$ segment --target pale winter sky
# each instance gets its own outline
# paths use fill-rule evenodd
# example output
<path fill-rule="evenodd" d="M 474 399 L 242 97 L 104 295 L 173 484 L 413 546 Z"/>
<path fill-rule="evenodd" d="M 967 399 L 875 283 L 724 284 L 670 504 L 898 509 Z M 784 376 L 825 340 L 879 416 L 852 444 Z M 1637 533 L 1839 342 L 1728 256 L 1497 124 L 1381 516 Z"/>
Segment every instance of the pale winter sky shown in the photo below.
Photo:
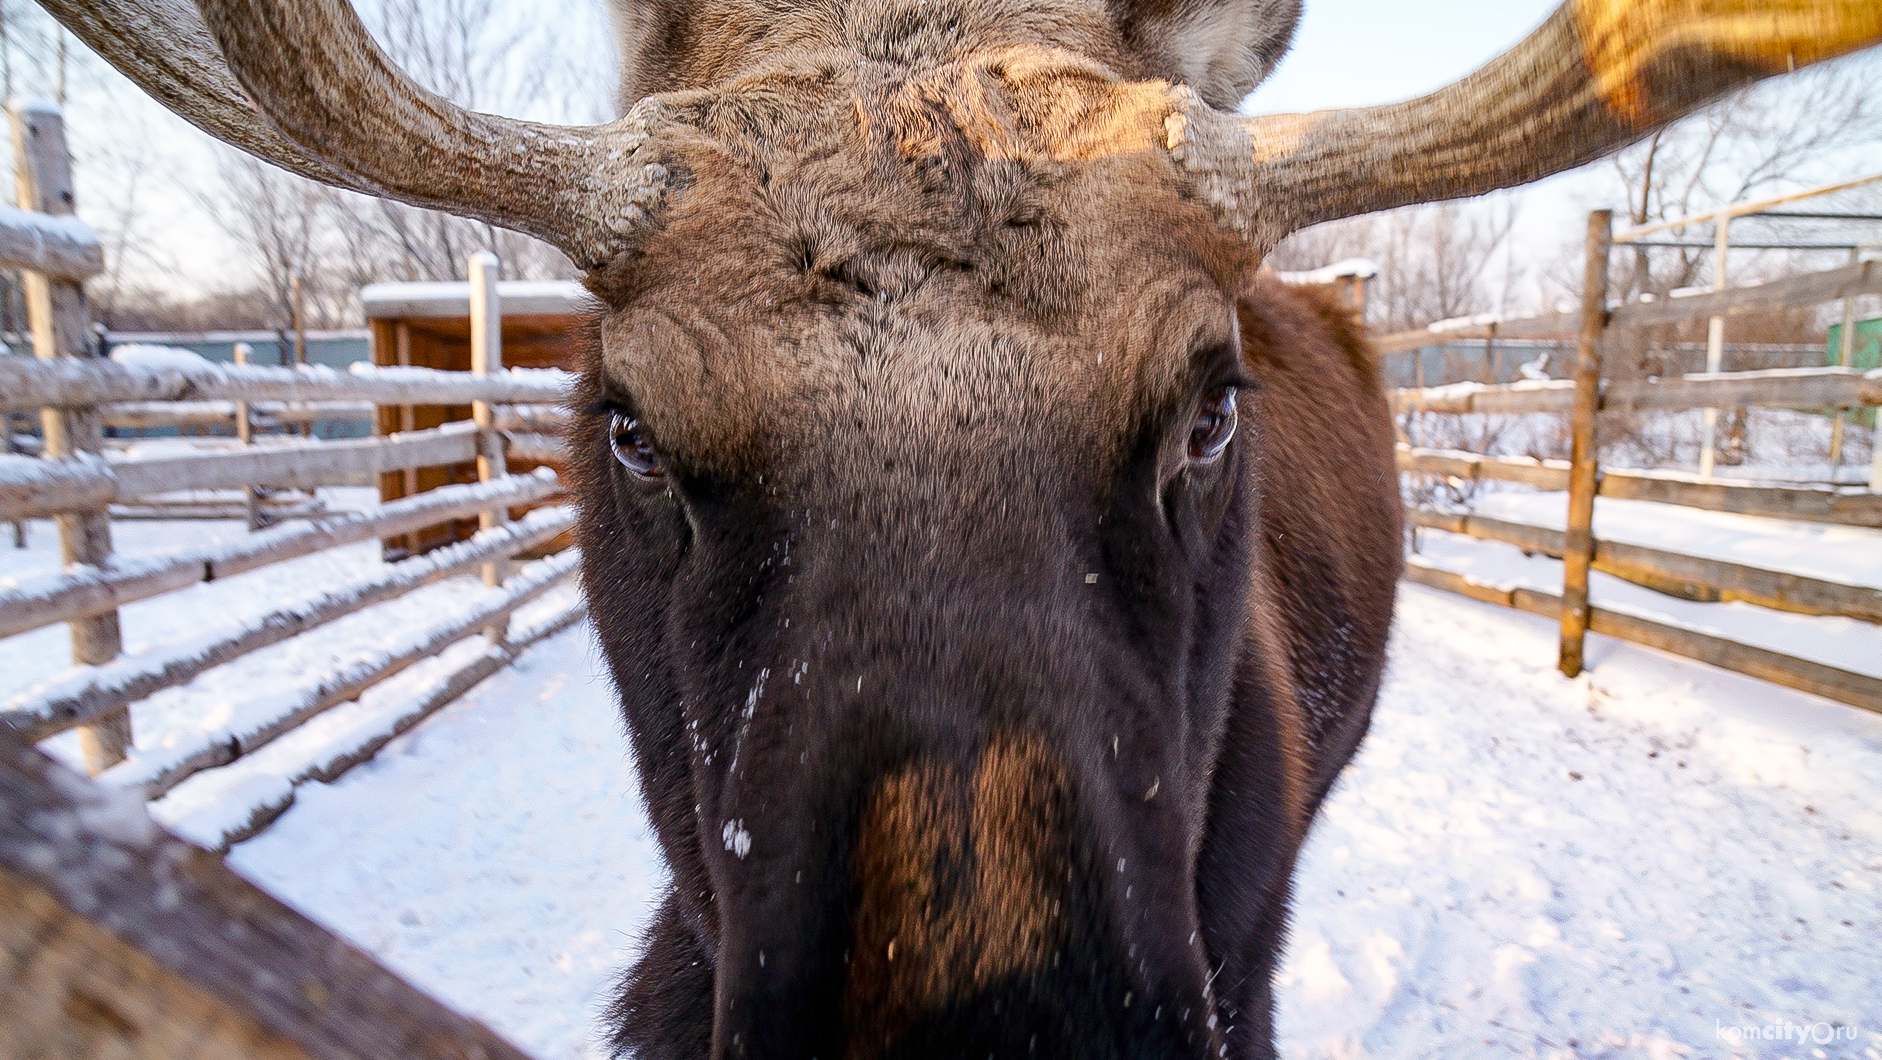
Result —
<path fill-rule="evenodd" d="M 106 229 L 134 198 L 140 249 L 122 255 L 127 269 L 149 284 L 190 292 L 245 285 L 255 266 L 210 223 L 200 200 L 220 193 L 215 180 L 215 145 L 141 96 L 94 58 L 89 73 L 76 79 L 68 112 L 79 155 L 81 212 Z M 1405 0 L 1306 0 L 1306 13 L 1294 48 L 1273 78 L 1246 101 L 1250 112 L 1294 111 L 1389 102 L 1422 94 L 1459 78 L 1524 37 L 1556 6 L 1552 0 L 1448 0 L 1442 3 Z M 539 17 L 576 46 L 566 60 L 580 70 L 595 70 L 595 98 L 605 103 L 612 95 L 612 77 L 604 72 L 602 17 L 597 0 L 550 4 L 535 0 L 500 0 L 500 10 L 515 12 L 520 22 Z M 1580 213 L 1591 205 L 1591 181 L 1568 175 L 1524 197 L 1521 216 L 1522 241 L 1543 255 L 1555 252 L 1580 225 Z M 571 116 L 534 112 L 527 117 L 552 120 Z"/>
<path fill-rule="evenodd" d="M 1530 33 L 1557 4 L 1552 0 L 1453 0 L 1443 3 L 1420 3 L 1403 0 L 1308 0 L 1294 47 L 1274 76 L 1250 97 L 1245 108 L 1255 113 L 1295 111 L 1385 103 L 1420 95 L 1462 77 Z"/>

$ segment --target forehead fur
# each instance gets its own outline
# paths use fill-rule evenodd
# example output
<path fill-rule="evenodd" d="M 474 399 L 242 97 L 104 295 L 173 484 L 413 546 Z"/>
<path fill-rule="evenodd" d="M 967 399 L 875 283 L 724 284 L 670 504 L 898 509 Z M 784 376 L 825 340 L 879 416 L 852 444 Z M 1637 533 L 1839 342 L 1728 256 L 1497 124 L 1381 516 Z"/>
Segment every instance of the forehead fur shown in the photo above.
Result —
<path fill-rule="evenodd" d="M 663 448 L 736 467 L 764 466 L 767 444 L 861 419 L 858 401 L 880 408 L 938 388 L 950 404 L 976 402 L 977 415 L 1050 411 L 1102 426 L 1119 441 L 1137 416 L 1176 400 L 1193 384 L 1195 350 L 1227 338 L 1229 303 L 1248 252 L 1183 195 L 1184 184 L 1161 149 L 1166 104 L 1162 85 L 1120 83 L 1105 70 L 1059 52 L 1024 48 L 918 70 L 887 63 L 830 62 L 748 83 L 690 119 L 698 135 L 680 148 L 688 183 L 673 199 L 664 228 L 632 266 L 598 292 L 615 308 L 604 330 L 607 385 L 635 404 Z"/>

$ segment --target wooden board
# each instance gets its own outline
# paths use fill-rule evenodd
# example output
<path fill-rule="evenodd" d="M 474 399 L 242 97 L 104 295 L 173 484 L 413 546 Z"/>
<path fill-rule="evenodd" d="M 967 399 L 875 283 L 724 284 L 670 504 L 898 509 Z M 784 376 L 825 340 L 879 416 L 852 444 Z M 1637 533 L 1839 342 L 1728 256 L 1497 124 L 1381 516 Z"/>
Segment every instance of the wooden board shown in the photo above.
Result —
<path fill-rule="evenodd" d="M 1686 473 L 1618 469 L 1602 470 L 1598 486 L 1598 496 L 1652 502 L 1737 514 L 1882 529 L 1882 494 L 1856 487 L 1780 486 L 1700 478 Z M 1400 445 L 1396 459 L 1401 470 L 1435 474 L 1464 481 L 1495 480 L 1519 482 L 1549 491 L 1565 490 L 1568 479 L 1568 461 L 1540 461 L 1524 457 L 1496 457 L 1451 450 L 1421 449 Z"/>
<path fill-rule="evenodd" d="M 448 1060 L 528 1060 L 525 1054 L 482 1025 L 424 995 L 364 954 L 235 875 L 217 858 L 157 829 L 134 794 L 107 791 L 64 768 L 9 733 L 0 732 L 0 1012 L 5 1012 L 0 1054 L 10 1058 L 264 1058 Z"/>
<path fill-rule="evenodd" d="M 372 356 L 376 366 L 406 365 L 469 374 L 471 367 L 470 320 L 466 317 L 373 318 L 369 321 Z M 586 313 L 505 315 L 502 325 L 502 354 L 505 367 L 575 369 L 582 344 L 593 341 L 594 319 Z M 419 468 L 413 473 L 389 472 L 378 477 L 381 501 L 385 503 L 445 486 L 478 481 L 474 457 L 462 461 Z M 384 435 L 415 427 L 421 429 L 472 418 L 472 406 L 468 404 L 380 406 L 375 431 Z M 385 550 L 388 560 L 416 554 L 469 537 L 479 527 L 475 519 L 462 519 L 386 540 Z M 561 461 L 518 459 L 510 462 L 509 470 L 515 474 L 546 465 L 561 471 Z M 527 508 L 516 508 L 510 515 L 519 516 Z M 548 455 L 536 449 L 530 456 Z"/>
<path fill-rule="evenodd" d="M 1624 543 L 1596 541 L 1593 562 L 1595 569 L 1686 599 L 1740 600 L 1776 610 L 1815 615 L 1835 615 L 1882 623 L 1882 590 Z M 1565 535 L 1561 531 L 1489 517 L 1408 507 L 1404 513 L 1408 524 L 1512 544 L 1526 552 L 1561 558 L 1565 550 Z"/>
<path fill-rule="evenodd" d="M 1662 650 L 1724 669 L 1882 714 L 1882 679 L 1837 668 L 1626 613 L 1594 606 L 1589 614 L 1591 631 Z M 1497 586 L 1411 558 L 1405 567 L 1404 580 L 1554 619 L 1560 611 L 1560 596 L 1533 588 Z"/>

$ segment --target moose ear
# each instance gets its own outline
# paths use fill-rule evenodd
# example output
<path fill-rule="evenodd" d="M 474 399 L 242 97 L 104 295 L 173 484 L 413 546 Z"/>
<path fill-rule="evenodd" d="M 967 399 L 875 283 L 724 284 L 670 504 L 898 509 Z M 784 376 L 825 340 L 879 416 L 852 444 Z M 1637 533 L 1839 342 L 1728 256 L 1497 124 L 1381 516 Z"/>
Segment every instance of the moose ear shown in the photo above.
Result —
<path fill-rule="evenodd" d="M 620 76 L 617 91 L 617 105 L 624 114 L 638 101 L 651 94 L 699 86 L 687 83 L 683 66 L 689 50 L 696 44 L 695 34 L 689 26 L 696 5 L 687 0 L 604 0 L 614 33 Z"/>
<path fill-rule="evenodd" d="M 1167 76 L 1191 86 L 1209 104 L 1228 111 L 1237 108 L 1243 98 L 1270 74 L 1290 46 L 1300 17 L 1301 0 L 1113 0 L 1111 7 L 1116 24 L 1126 40 L 1163 68 Z"/>

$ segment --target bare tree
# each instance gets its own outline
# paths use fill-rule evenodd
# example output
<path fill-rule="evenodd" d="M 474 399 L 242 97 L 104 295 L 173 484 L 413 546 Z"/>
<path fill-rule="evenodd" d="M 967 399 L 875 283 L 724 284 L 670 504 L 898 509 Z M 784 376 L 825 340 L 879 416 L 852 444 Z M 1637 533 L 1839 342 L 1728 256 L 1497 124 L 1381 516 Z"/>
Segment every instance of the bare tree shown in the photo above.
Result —
<path fill-rule="evenodd" d="M 284 332 L 294 324 L 294 279 L 299 275 L 308 324 L 333 327 L 347 316 L 350 275 L 333 267 L 334 256 L 330 251 L 334 195 L 324 187 L 286 173 L 247 155 L 229 152 L 219 165 L 222 187 L 217 195 L 197 194 L 199 203 L 233 240 L 247 249 L 259 267 L 259 289 L 272 327 Z"/>
<path fill-rule="evenodd" d="M 1610 159 L 1611 183 L 1625 201 L 1627 219 L 1636 225 L 1684 216 L 1719 205 L 1832 179 L 1836 155 L 1882 142 L 1882 63 L 1859 57 L 1737 93 Z M 1635 248 L 1616 275 L 1622 296 L 1658 295 L 1703 281 L 1711 266 L 1711 250 L 1700 248 Z M 1695 228 L 1682 234 L 1693 243 L 1708 243 L 1709 231 Z"/>
<path fill-rule="evenodd" d="M 456 103 L 474 109 L 521 113 L 533 110 L 550 117 L 596 120 L 605 113 L 608 80 L 595 56 L 570 56 L 567 37 L 550 32 L 542 19 L 503 19 L 495 0 L 382 0 L 374 12 L 376 37 L 398 65 L 428 87 Z M 351 272 L 359 279 L 443 280 L 460 278 L 468 254 L 485 248 L 498 254 L 508 275 L 521 278 L 566 278 L 577 272 L 561 252 L 526 236 L 486 224 L 388 201 L 345 195 L 333 215 Z"/>
<path fill-rule="evenodd" d="M 1519 212 L 1516 200 L 1507 195 L 1492 195 L 1481 199 L 1408 208 L 1319 226 L 1294 235 L 1277 247 L 1268 260 L 1280 269 L 1308 269 L 1348 257 L 1368 257 L 1380 266 L 1380 274 L 1369 287 L 1367 323 L 1382 331 L 1404 330 L 1437 320 L 1503 309 L 1518 275 L 1505 252 Z"/>

